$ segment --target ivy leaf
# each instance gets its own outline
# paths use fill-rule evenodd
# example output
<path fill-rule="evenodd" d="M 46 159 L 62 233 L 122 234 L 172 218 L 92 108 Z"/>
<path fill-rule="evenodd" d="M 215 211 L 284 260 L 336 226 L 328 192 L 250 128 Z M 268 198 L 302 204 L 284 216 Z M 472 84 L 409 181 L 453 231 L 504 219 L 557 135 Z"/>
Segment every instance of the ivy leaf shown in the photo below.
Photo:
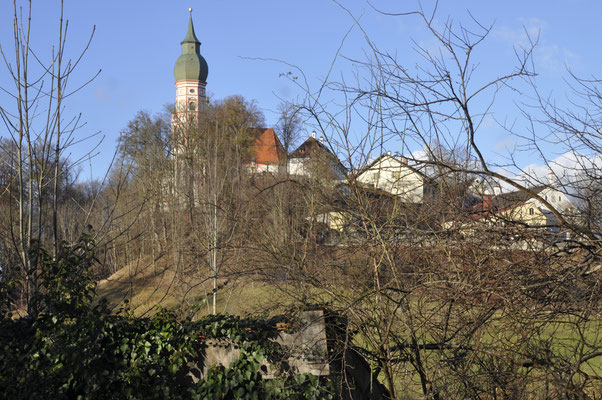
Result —
<path fill-rule="evenodd" d="M 177 372 L 178 368 L 177 364 L 170 364 L 168 368 L 168 369 L 171 374 L 175 374 Z"/>

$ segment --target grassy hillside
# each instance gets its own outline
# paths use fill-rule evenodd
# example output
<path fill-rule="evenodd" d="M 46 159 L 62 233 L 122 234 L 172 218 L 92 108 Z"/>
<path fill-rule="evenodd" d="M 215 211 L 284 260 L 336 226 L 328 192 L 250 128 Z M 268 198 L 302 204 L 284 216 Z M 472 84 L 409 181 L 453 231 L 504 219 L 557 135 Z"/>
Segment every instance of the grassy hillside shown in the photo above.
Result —
<path fill-rule="evenodd" d="M 159 307 L 173 309 L 186 314 L 194 308 L 198 309 L 196 318 L 209 313 L 208 302 L 211 291 L 211 281 L 199 271 L 175 268 L 160 260 L 153 263 L 151 257 L 144 257 L 122 268 L 106 279 L 101 280 L 97 287 L 97 296 L 106 298 L 110 306 L 116 309 L 127 303 L 133 313 L 138 316 L 154 314 Z M 236 279 L 228 280 L 218 292 L 218 311 L 239 315 L 281 312 L 289 302 L 279 290 L 250 275 L 245 275 Z"/>

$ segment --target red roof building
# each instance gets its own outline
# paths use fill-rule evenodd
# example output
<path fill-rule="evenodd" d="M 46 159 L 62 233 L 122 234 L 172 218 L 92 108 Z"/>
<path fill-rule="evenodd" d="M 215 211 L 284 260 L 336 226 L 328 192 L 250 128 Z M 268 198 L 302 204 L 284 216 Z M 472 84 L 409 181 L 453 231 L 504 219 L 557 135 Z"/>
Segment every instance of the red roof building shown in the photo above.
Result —
<path fill-rule="evenodd" d="M 286 158 L 285 151 L 273 128 L 252 128 L 249 133 L 255 140 L 251 150 L 251 159 L 248 165 L 251 172 L 265 172 L 276 173 L 282 171 Z"/>

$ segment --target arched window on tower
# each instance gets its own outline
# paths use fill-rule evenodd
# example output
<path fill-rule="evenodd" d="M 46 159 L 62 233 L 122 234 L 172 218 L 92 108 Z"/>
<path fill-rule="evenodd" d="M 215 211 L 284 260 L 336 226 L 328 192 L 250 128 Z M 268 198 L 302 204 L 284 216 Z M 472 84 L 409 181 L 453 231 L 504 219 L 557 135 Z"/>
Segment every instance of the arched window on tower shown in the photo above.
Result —
<path fill-rule="evenodd" d="M 196 103 L 193 101 L 192 100 L 189 104 L 189 111 L 195 111 L 196 109 Z"/>

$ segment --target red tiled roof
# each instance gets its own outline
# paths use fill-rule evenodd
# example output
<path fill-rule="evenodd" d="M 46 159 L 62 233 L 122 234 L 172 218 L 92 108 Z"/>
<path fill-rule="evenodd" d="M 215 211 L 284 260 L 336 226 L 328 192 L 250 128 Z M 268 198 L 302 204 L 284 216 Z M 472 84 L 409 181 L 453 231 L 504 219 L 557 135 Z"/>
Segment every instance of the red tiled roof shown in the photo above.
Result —
<path fill-rule="evenodd" d="M 252 147 L 251 156 L 257 164 L 280 164 L 284 162 L 285 158 L 285 154 L 284 149 L 277 136 L 273 128 L 266 129 L 262 128 L 251 128 L 249 134 L 256 139 Z"/>
<path fill-rule="evenodd" d="M 498 215 L 501 213 L 509 211 L 527 203 L 525 202 L 521 202 L 519 203 L 515 203 L 505 207 L 500 208 L 494 205 L 481 203 L 474 206 L 473 208 L 473 212 L 470 216 L 470 218 L 475 219 L 479 219 L 496 215 Z"/>
<path fill-rule="evenodd" d="M 484 196 L 482 204 L 476 204 L 473 208 L 473 218 L 479 219 L 480 218 L 497 214 L 514 209 L 527 203 L 530 198 L 531 200 L 531 194 L 526 191 L 515 191 L 511 192 L 503 193 L 495 196 L 489 195 Z M 535 186 L 529 189 L 530 193 L 538 194 L 548 186 L 544 185 L 538 185 L 540 186 Z"/>

